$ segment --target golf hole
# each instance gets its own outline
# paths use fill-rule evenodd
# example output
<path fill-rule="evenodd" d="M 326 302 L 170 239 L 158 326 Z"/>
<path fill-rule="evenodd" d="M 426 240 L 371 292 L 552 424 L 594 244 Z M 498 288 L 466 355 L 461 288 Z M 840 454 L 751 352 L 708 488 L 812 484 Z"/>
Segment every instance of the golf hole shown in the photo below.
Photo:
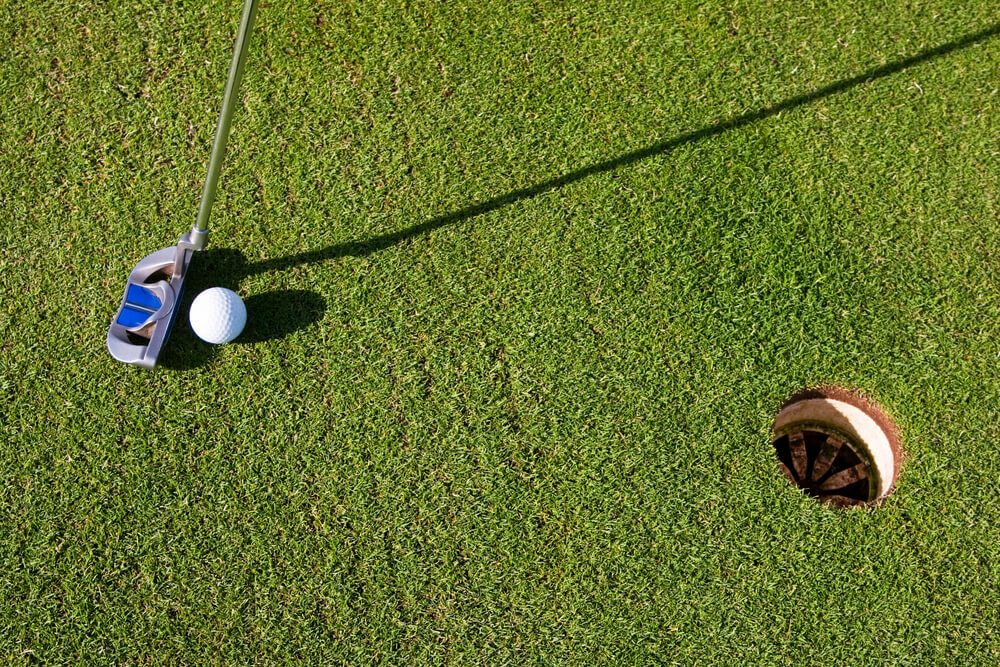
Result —
<path fill-rule="evenodd" d="M 772 443 L 782 471 L 789 480 L 807 494 L 827 504 L 842 507 L 858 506 L 876 502 L 890 494 L 898 474 L 901 454 L 897 427 L 883 410 L 859 393 L 838 387 L 819 387 L 798 392 L 783 405 L 775 419 L 772 431 Z"/>

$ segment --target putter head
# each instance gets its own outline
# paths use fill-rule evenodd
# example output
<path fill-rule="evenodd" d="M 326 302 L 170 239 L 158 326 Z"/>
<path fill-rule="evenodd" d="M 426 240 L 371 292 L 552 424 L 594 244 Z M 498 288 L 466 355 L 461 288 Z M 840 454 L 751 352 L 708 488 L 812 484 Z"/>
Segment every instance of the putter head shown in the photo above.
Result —
<path fill-rule="evenodd" d="M 160 352 L 168 337 L 180 304 L 184 281 L 194 248 L 190 240 L 190 234 L 185 234 L 176 246 L 165 248 L 151 254 L 141 260 L 130 273 L 120 306 L 111 323 L 107 336 L 107 347 L 112 357 L 119 361 L 147 368 L 154 368 Z"/>

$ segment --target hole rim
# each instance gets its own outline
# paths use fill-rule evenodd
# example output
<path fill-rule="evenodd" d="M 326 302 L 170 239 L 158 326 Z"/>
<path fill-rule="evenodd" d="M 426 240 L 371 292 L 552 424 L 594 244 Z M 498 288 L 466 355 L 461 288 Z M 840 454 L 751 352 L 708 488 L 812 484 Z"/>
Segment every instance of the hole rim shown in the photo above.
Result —
<path fill-rule="evenodd" d="M 799 490 L 824 504 L 841 507 L 860 507 L 878 505 L 895 490 L 903 456 L 900 431 L 896 423 L 882 407 L 859 390 L 833 385 L 819 385 L 799 390 L 782 403 L 772 422 L 771 445 L 784 476 Z M 782 442 L 797 433 L 819 433 L 837 439 L 864 465 L 869 485 L 867 499 L 841 497 L 834 494 L 817 493 L 815 486 L 823 480 L 808 479 L 804 485 L 797 474 L 787 466 L 788 456 L 784 461 L 780 449 L 791 444 Z M 879 467 L 872 452 L 872 446 L 856 433 L 849 433 L 837 424 L 813 419 L 793 419 L 779 426 L 783 416 L 789 408 L 806 401 L 822 401 L 832 406 L 837 402 L 846 404 L 858 410 L 873 423 L 885 438 L 892 459 L 891 466 Z M 805 473 L 811 476 L 818 452 L 810 456 L 807 448 Z M 882 482 L 885 477 L 889 478 L 882 492 Z M 833 474 L 828 471 L 824 479 Z"/>

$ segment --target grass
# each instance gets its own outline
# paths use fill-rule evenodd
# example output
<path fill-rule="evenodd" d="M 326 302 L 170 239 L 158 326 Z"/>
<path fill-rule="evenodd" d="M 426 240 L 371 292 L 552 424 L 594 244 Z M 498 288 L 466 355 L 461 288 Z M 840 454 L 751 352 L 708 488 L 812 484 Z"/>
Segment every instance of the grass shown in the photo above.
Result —
<path fill-rule="evenodd" d="M 997 407 L 1000 403 L 999 17 L 990 2 L 668 3 L 653 2 L 271 3 L 262 6 L 213 223 L 212 250 L 194 260 L 193 288 L 228 284 L 246 297 L 252 321 L 242 342 L 210 350 L 179 323 L 161 370 L 147 372 L 118 365 L 105 354 L 104 337 L 129 268 L 144 254 L 170 244 L 193 221 L 239 9 L 237 0 L 162 4 L 0 1 L 0 334 L 0 653 L 6 661 L 150 663 L 519 663 L 996 664 L 1000 659 Z M 770 420 L 781 401 L 803 385 L 833 382 L 861 388 L 900 421 L 907 455 L 896 493 L 878 509 L 835 512 L 793 491 L 779 474 L 768 443 Z"/>

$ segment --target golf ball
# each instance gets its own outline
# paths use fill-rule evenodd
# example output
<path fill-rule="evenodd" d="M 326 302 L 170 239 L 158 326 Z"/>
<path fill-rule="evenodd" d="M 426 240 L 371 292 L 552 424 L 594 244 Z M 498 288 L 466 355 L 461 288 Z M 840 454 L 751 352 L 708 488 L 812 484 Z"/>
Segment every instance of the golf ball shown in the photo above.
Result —
<path fill-rule="evenodd" d="M 213 344 L 221 344 L 231 342 L 243 331 L 247 317 L 246 306 L 239 296 L 231 290 L 219 286 L 205 290 L 196 296 L 190 308 L 190 324 L 196 335 L 206 342 Z"/>

